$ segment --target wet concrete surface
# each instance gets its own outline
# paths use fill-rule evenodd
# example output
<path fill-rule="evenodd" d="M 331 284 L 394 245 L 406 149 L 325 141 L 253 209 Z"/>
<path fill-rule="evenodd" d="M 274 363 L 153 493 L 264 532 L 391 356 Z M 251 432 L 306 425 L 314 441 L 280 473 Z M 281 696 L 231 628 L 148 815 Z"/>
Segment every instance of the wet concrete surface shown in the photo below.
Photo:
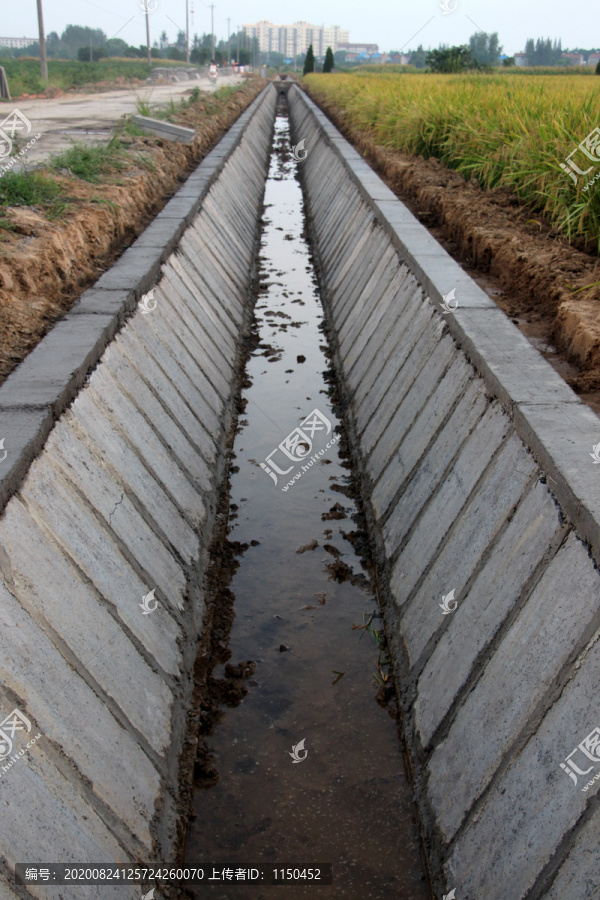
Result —
<path fill-rule="evenodd" d="M 278 116 L 266 195 L 259 292 L 256 309 L 258 337 L 246 370 L 245 407 L 238 424 L 231 481 L 229 539 L 237 549 L 239 566 L 228 586 L 235 596 L 230 662 L 251 661 L 244 669 L 246 694 L 237 706 L 222 706 L 217 723 L 206 739 L 214 776 L 196 784 L 185 856 L 186 866 L 214 862 L 232 866 L 257 865 L 304 868 L 333 864 L 333 886 L 304 882 L 279 888 L 288 897 L 387 898 L 426 900 L 429 895 L 411 787 L 406 774 L 383 632 L 358 510 L 350 489 L 351 472 L 343 456 L 341 425 L 332 408 L 333 388 L 316 279 L 304 235 L 301 191 L 290 150 L 287 118 Z M 187 896 L 270 897 L 272 888 L 229 882 L 187 887 Z M 213 675 L 218 679 L 228 675 L 220 665 Z"/>

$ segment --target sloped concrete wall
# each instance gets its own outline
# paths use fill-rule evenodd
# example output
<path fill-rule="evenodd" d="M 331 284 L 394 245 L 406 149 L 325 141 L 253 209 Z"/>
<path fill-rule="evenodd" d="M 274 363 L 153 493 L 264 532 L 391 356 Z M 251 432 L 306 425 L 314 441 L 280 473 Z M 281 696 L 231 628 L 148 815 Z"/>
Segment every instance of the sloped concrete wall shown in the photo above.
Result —
<path fill-rule="evenodd" d="M 0 436 L 5 438 L 6 459 L 2 463 L 0 538 L 0 719 L 17 710 L 22 716 L 10 756 L 0 761 L 0 809 L 1 897 L 15 896 L 10 885 L 16 861 L 116 862 L 172 859 L 176 832 L 179 763 L 192 687 L 192 668 L 204 614 L 202 580 L 224 460 L 243 336 L 250 323 L 249 295 L 277 96 L 272 85 L 261 94 L 135 244 L 54 329 L 0 389 Z M 32 885 L 18 896 L 140 898 L 139 887 L 87 887 L 51 889 Z M 155 590 L 147 605 L 155 611 L 143 613 L 142 599 Z M 150 292 L 145 311 L 138 303 L 143 292 Z M 22 756 L 28 738 L 40 736 Z"/>
<path fill-rule="evenodd" d="M 363 498 L 385 574 L 386 625 L 401 682 L 405 726 L 438 892 L 455 888 L 457 900 L 581 899 L 596 897 L 600 882 L 600 812 L 594 788 L 581 790 L 600 768 L 600 757 L 593 732 L 600 724 L 597 696 L 600 672 L 599 475 L 590 454 L 600 438 L 600 423 L 504 315 L 446 253 L 297 87 L 290 90 L 294 143 L 304 139 L 307 156 L 300 165 L 330 325 L 334 333 L 356 463 L 363 477 Z M 559 764 L 591 734 L 587 757 L 580 748 L 572 760 L 586 776 L 568 774 Z"/>

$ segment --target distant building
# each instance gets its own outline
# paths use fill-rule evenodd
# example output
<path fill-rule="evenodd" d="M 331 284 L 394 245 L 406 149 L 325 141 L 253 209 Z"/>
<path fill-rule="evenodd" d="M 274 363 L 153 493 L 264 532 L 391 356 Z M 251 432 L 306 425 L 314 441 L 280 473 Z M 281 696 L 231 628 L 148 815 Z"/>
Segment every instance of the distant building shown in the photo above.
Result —
<path fill-rule="evenodd" d="M 515 66 L 529 66 L 527 55 L 524 53 L 515 53 L 514 56 Z"/>
<path fill-rule="evenodd" d="M 0 47 L 21 49 L 38 42 L 37 38 L 0 37 Z"/>
<path fill-rule="evenodd" d="M 337 50 L 344 51 L 354 54 L 359 54 L 364 53 L 371 55 L 378 52 L 378 44 L 354 43 L 342 42 L 337 45 Z"/>
<path fill-rule="evenodd" d="M 568 65 L 579 66 L 584 66 L 584 59 L 583 54 L 577 53 L 569 53 L 563 52 L 561 58 L 566 61 Z"/>
<path fill-rule="evenodd" d="M 600 61 L 600 53 L 594 52 L 589 55 L 587 65 L 596 67 Z"/>
<path fill-rule="evenodd" d="M 323 57 L 329 46 L 334 53 L 341 48 L 340 42 L 348 42 L 349 31 L 337 26 L 328 27 L 312 25 L 305 22 L 297 22 L 292 25 L 277 25 L 265 19 L 258 22 L 242 26 L 245 35 L 258 40 L 259 48 L 262 53 L 276 52 L 292 58 L 299 54 L 305 54 L 311 43 L 316 57 Z"/>
<path fill-rule="evenodd" d="M 393 64 L 408 65 L 410 57 L 404 54 L 394 54 L 389 58 L 389 62 Z"/>

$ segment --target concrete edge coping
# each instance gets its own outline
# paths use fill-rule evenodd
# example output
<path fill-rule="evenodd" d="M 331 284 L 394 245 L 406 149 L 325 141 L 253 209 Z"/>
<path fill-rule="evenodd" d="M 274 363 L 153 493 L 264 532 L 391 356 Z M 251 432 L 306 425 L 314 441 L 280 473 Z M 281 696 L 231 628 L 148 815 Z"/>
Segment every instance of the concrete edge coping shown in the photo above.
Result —
<path fill-rule="evenodd" d="M 597 415 L 583 403 L 561 377 L 502 311 L 436 241 L 363 159 L 305 93 L 294 85 L 291 94 L 302 99 L 333 151 L 344 164 L 353 181 L 399 252 L 400 257 L 424 288 L 427 295 L 445 321 L 449 331 L 483 380 L 489 393 L 500 402 L 512 419 L 517 432 L 548 479 L 548 487 L 582 540 L 589 544 L 596 564 L 600 565 L 600 469 L 594 470 L 595 463 L 600 464 L 600 447 L 597 461 L 592 452 L 600 440 L 600 422 Z M 443 300 L 454 287 L 458 306 L 450 312 Z"/>
<path fill-rule="evenodd" d="M 271 86 L 270 82 L 257 96 L 144 231 L 122 255 L 51 329 L 10 375 L 0 388 L 0 516 L 10 499 L 18 490 L 30 466 L 43 447 L 54 424 L 74 399 L 110 343 L 129 317 L 135 313 L 139 298 L 155 284 L 160 275 L 162 265 L 171 254 L 194 219 L 206 195 L 240 142 L 246 126 L 263 104 Z"/>
<path fill-rule="evenodd" d="M 145 131 L 175 142 L 182 142 L 186 144 L 191 144 L 196 136 L 196 130 L 188 127 L 175 125 L 166 121 L 136 114 L 133 118 L 133 123 Z"/>

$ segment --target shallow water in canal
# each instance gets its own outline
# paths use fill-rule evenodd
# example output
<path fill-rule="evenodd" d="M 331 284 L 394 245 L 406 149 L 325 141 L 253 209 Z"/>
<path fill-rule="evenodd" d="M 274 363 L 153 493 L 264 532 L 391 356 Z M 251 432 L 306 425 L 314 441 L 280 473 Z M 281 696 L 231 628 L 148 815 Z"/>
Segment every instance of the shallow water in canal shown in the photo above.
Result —
<path fill-rule="evenodd" d="M 272 868 L 333 866 L 333 886 L 320 886 L 300 879 L 298 884 L 282 886 L 278 893 L 289 897 L 384 898 L 423 900 L 429 898 L 411 789 L 406 776 L 396 720 L 376 698 L 389 669 L 374 637 L 382 619 L 374 617 L 370 629 L 362 628 L 377 608 L 369 572 L 355 550 L 361 526 L 356 504 L 349 494 L 350 471 L 339 455 L 339 422 L 332 409 L 321 303 L 304 231 L 301 190 L 290 148 L 287 118 L 278 115 L 266 194 L 259 291 L 256 312 L 260 341 L 248 361 L 244 405 L 234 446 L 229 540 L 244 544 L 230 588 L 235 596 L 235 617 L 230 635 L 231 663 L 251 659 L 256 666 L 244 683 L 248 691 L 239 706 L 225 708 L 207 741 L 218 776 L 217 784 L 194 790 L 192 822 L 187 835 L 186 866 L 210 860 L 233 866 L 265 864 Z M 188 889 L 193 896 L 271 897 L 273 888 L 233 881 Z"/>

